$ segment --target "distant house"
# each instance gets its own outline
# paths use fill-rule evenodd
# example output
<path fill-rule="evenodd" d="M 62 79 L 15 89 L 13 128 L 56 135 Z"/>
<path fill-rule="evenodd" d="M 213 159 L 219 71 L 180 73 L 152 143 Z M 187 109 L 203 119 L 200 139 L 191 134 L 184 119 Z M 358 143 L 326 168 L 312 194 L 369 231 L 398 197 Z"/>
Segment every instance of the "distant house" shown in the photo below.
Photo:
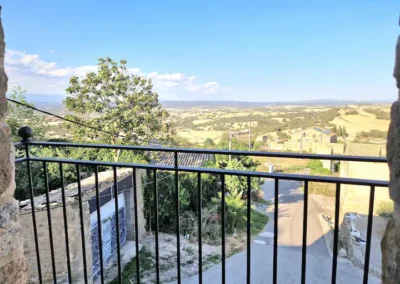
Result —
<path fill-rule="evenodd" d="M 291 133 L 291 138 L 292 142 L 298 142 L 302 141 L 304 143 L 310 143 L 315 142 L 328 144 L 326 143 L 336 143 L 337 141 L 337 135 L 331 131 L 330 130 L 317 127 L 312 127 L 302 130 L 298 130 Z"/>
<path fill-rule="evenodd" d="M 374 180 L 383 180 L 387 181 L 389 178 L 389 171 L 387 163 L 345 162 L 340 162 L 340 177 L 345 178 L 356 178 Z M 344 212 L 352 212 L 367 213 L 368 209 L 370 188 L 365 186 L 348 185 L 342 184 L 341 187 L 341 202 Z M 385 146 L 376 144 L 371 144 L 349 143 L 346 148 L 345 155 L 358 156 L 367 156 L 384 157 L 386 154 Z M 377 188 L 375 195 L 375 204 L 378 204 L 384 201 L 390 201 L 389 197 L 388 188 Z"/>

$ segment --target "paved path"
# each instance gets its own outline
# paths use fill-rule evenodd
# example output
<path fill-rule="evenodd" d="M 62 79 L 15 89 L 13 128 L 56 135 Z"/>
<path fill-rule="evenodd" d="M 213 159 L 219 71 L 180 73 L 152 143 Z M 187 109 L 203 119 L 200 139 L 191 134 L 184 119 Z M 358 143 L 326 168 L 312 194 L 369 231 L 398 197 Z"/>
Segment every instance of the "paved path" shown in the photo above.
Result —
<path fill-rule="evenodd" d="M 278 246 L 278 283 L 300 283 L 301 274 L 303 205 L 303 195 L 301 189 L 301 182 L 281 180 L 279 184 L 279 199 Z M 330 283 L 331 279 L 332 258 L 330 258 L 323 240 L 322 232 L 317 215 L 319 211 L 317 203 L 310 196 L 309 201 L 307 251 L 307 266 L 306 283 Z M 251 245 L 251 283 L 272 283 L 273 247 L 273 230 L 274 222 L 272 213 L 271 220 L 264 230 Z M 231 257 L 226 260 L 226 283 L 246 283 L 246 263 L 247 251 L 245 250 Z M 363 271 L 342 258 L 338 260 L 337 283 L 362 283 Z M 203 272 L 203 283 L 221 283 L 221 263 Z M 274 181 L 266 181 L 263 186 L 265 199 L 274 201 Z M 183 280 L 183 283 L 198 283 L 198 275 Z M 379 280 L 370 275 L 369 283 L 380 284 Z"/>

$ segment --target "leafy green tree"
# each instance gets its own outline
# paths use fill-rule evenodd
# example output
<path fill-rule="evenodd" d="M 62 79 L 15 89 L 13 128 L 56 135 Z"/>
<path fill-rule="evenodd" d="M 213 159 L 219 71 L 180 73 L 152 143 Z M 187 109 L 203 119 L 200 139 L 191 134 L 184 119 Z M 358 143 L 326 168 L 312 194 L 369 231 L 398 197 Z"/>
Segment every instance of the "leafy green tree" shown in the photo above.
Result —
<path fill-rule="evenodd" d="M 43 116 L 39 115 L 32 109 L 11 102 L 8 106 L 8 114 L 7 123 L 11 130 L 13 141 L 16 142 L 20 141 L 21 139 L 18 135 L 19 128 L 26 125 L 32 128 L 35 140 L 40 140 L 44 138 L 46 130 L 46 127 L 43 120 Z M 34 104 L 27 102 L 25 96 L 26 90 L 23 90 L 21 86 L 15 86 L 12 91 L 10 98 L 22 103 L 30 106 L 34 106 Z"/>
<path fill-rule="evenodd" d="M 225 180 L 226 187 L 230 193 L 235 195 L 240 194 L 238 193 L 247 195 L 248 186 L 247 183 L 247 178 L 242 177 L 234 175 L 226 175 Z M 233 160 L 229 161 L 225 169 L 230 170 L 238 170 L 245 171 L 250 169 L 246 167 L 245 167 L 241 161 L 236 159 L 231 159 Z M 260 189 L 261 181 L 259 178 L 253 177 L 251 179 L 251 190 L 258 190 Z"/>
<path fill-rule="evenodd" d="M 207 138 L 204 142 L 204 147 L 207 148 L 213 148 L 215 147 L 215 143 L 211 138 Z"/>
<path fill-rule="evenodd" d="M 43 116 L 39 115 L 32 109 L 11 102 L 8 106 L 8 111 L 7 123 L 11 130 L 12 137 L 14 142 L 17 142 L 21 140 L 18 134 L 19 128 L 26 125 L 31 127 L 34 135 L 33 139 L 37 140 L 41 140 L 45 138 L 46 127 L 43 120 Z M 25 163 L 18 163 L 16 166 L 16 188 L 15 195 L 16 199 L 21 200 L 29 198 L 30 194 L 30 189 L 28 185 L 27 167 Z M 31 163 L 31 168 L 33 187 L 35 190 L 35 194 L 42 194 L 44 190 L 43 172 L 42 163 Z M 27 102 L 25 96 L 26 91 L 20 86 L 15 86 L 12 91 L 10 98 L 27 105 L 34 106 L 34 104 Z M 31 155 L 36 156 L 41 154 L 42 149 L 31 147 L 30 149 Z M 24 156 L 25 151 L 17 149 L 16 156 L 20 157 Z"/>
<path fill-rule="evenodd" d="M 166 121 L 168 114 L 162 107 L 158 99 L 158 94 L 153 91 L 153 86 L 150 80 L 138 76 L 129 74 L 126 61 L 122 60 L 118 63 L 108 58 L 99 58 L 97 73 L 93 72 L 87 73 L 85 78 L 71 77 L 69 86 L 66 90 L 69 96 L 63 101 L 69 111 L 74 113 L 67 118 L 105 131 L 108 133 L 93 130 L 72 124 L 67 124 L 73 131 L 75 139 L 82 141 L 93 141 L 115 145 L 120 144 L 135 144 L 152 139 L 163 140 L 167 135 L 170 127 Z M 113 157 L 116 162 L 120 159 L 120 151 L 115 149 Z"/>

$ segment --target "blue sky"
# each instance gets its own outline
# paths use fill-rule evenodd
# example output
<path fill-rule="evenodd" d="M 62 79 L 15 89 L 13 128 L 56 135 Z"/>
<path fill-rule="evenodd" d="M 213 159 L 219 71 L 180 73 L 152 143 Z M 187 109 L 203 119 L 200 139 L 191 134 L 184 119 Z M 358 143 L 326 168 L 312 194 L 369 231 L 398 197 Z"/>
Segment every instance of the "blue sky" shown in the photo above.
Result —
<path fill-rule="evenodd" d="M 394 62 L 394 47 L 399 33 L 398 20 L 400 9 L 400 2 L 394 0 L 364 1 L 359 0 L 313 1 L 270 1 L 219 1 L 215 0 L 189 1 L 117 1 L 91 1 L 17 0 L 3 4 L 2 15 L 7 45 L 6 66 L 11 88 L 18 83 L 31 94 L 63 94 L 71 75 L 83 76 L 87 71 L 95 70 L 97 58 L 108 56 L 116 60 L 126 59 L 132 72 L 152 79 L 161 99 L 198 100 L 287 101 L 318 99 L 348 99 L 367 100 L 396 99 L 397 94 L 392 73 Z"/>

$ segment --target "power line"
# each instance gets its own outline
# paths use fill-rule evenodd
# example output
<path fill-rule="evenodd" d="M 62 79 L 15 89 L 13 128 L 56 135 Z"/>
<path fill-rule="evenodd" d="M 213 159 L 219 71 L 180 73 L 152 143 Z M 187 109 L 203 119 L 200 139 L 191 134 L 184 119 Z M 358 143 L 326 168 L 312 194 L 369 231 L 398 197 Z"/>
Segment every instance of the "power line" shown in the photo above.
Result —
<path fill-rule="evenodd" d="M 71 120 L 62 116 L 43 110 L 27 104 L 22 103 L 13 99 L 7 98 L 7 100 L 11 102 L 36 111 L 42 113 L 52 116 L 64 121 L 71 123 L 97 131 L 113 135 L 117 137 L 121 137 L 126 138 L 126 136 L 119 134 L 118 134 L 101 129 L 87 125 L 77 121 Z M 195 146 L 204 145 L 204 143 L 197 143 L 193 144 L 185 145 L 172 144 L 168 143 L 167 146 L 191 147 Z M 147 141 L 138 139 L 134 139 L 137 141 L 135 142 L 147 143 L 151 143 L 151 141 Z M 222 135 L 218 137 L 213 139 L 213 141 L 223 136 L 224 135 Z"/>
<path fill-rule="evenodd" d="M 26 107 L 45 114 L 52 116 L 71 123 L 79 125 L 83 127 L 90 128 L 90 129 L 102 132 L 113 135 L 118 137 L 122 137 L 126 138 L 126 136 L 114 133 L 100 129 L 87 125 L 84 124 L 77 121 L 71 120 L 61 116 L 42 110 L 30 105 L 22 103 L 18 101 L 8 98 L 7 99 L 7 100 L 19 105 Z"/>

